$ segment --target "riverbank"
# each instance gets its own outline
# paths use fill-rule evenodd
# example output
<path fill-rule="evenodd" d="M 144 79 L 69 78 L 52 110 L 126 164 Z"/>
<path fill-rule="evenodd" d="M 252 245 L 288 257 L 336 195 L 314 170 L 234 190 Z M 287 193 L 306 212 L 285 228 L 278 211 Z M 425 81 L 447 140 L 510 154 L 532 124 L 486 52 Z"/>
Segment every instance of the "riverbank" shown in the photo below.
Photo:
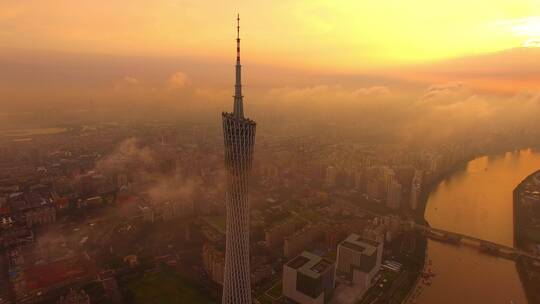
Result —
<path fill-rule="evenodd" d="M 436 190 L 440 183 L 447 179 L 457 172 L 466 168 L 468 162 L 474 159 L 477 156 L 473 156 L 457 163 L 435 177 L 428 183 L 423 185 L 420 195 L 418 207 L 414 213 L 414 218 L 417 223 L 425 225 L 430 226 L 425 217 L 425 212 L 427 205 L 428 200 L 431 194 Z"/>
<path fill-rule="evenodd" d="M 467 168 L 467 164 L 471 161 L 479 157 L 490 155 L 501 155 L 510 151 L 497 149 L 490 152 L 480 153 L 476 153 L 459 161 L 455 164 L 433 178 L 433 180 L 428 183 L 423 185 L 419 200 L 418 207 L 413 214 L 415 221 L 420 224 L 424 224 L 429 226 L 429 224 L 425 218 L 425 212 L 427 205 L 428 200 L 431 194 L 436 190 L 440 183 L 449 178 L 456 173 Z M 540 146 L 539 147 L 529 148 L 533 150 L 540 150 Z M 516 148 L 510 152 L 520 151 L 522 149 Z"/>
<path fill-rule="evenodd" d="M 429 224 L 425 218 L 425 211 L 430 194 L 434 191 L 440 183 L 456 172 L 465 168 L 468 162 L 474 158 L 470 158 L 460 162 L 451 167 L 443 173 L 440 174 L 429 183 L 424 186 L 420 194 L 418 207 L 413 214 L 415 222 L 419 224 L 429 226 Z M 418 242 L 414 254 L 414 256 L 420 261 L 418 269 L 417 276 L 403 300 L 402 303 L 410 303 L 419 291 L 417 291 L 422 281 L 422 273 L 426 272 L 427 252 L 427 237 L 423 237 L 422 241 Z"/>

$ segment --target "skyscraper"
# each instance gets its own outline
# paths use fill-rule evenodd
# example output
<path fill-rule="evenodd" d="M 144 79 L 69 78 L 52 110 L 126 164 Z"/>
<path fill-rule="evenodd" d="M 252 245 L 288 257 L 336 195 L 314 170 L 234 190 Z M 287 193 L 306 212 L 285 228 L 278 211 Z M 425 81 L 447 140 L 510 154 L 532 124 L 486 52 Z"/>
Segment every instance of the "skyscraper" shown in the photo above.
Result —
<path fill-rule="evenodd" d="M 400 208 L 402 195 L 402 187 L 400 183 L 394 180 L 392 180 L 389 186 L 387 192 L 387 206 L 395 210 Z"/>
<path fill-rule="evenodd" d="M 227 221 L 225 267 L 222 304 L 251 304 L 251 296 L 249 262 L 249 216 L 248 185 L 254 147 L 256 126 L 256 122 L 244 117 L 241 78 L 239 23 L 238 15 L 237 36 L 236 81 L 235 85 L 234 106 L 232 113 L 222 113 L 225 150 L 225 164 L 227 172 L 226 209 Z"/>

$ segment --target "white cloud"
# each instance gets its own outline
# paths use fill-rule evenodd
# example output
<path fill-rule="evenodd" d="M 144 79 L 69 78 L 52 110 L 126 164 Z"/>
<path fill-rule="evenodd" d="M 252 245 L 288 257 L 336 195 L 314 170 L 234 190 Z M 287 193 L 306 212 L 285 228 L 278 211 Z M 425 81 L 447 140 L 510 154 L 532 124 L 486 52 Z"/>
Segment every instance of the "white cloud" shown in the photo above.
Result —
<path fill-rule="evenodd" d="M 523 44 L 524 47 L 540 47 L 540 37 L 534 37 L 536 38 L 531 38 L 526 40 Z"/>
<path fill-rule="evenodd" d="M 531 16 L 529 17 L 509 20 L 509 24 L 513 32 L 518 35 L 523 36 L 531 37 L 532 36 L 540 36 L 540 16 Z"/>
<path fill-rule="evenodd" d="M 442 103 L 446 103 L 452 100 L 463 96 L 469 94 L 469 90 L 463 83 L 459 82 L 450 83 L 434 85 L 429 87 L 425 92 L 420 99 L 421 102 L 425 102 L 436 103 L 434 102 Z"/>
<path fill-rule="evenodd" d="M 171 75 L 169 79 L 169 84 L 171 88 L 177 88 L 175 89 L 183 88 L 189 85 L 190 85 L 191 82 L 188 76 L 183 72 L 178 71 Z"/>
<path fill-rule="evenodd" d="M 123 82 L 127 84 L 135 85 L 139 84 L 139 80 L 135 78 L 130 76 L 127 76 L 123 78 L 122 81 Z"/>
<path fill-rule="evenodd" d="M 391 91 L 386 87 L 382 86 L 378 86 L 359 88 L 349 88 L 338 85 L 316 85 L 318 86 L 300 87 L 287 87 L 271 89 L 268 93 L 269 99 L 285 102 L 296 102 L 300 103 L 305 102 L 321 102 L 325 103 L 340 102 L 357 102 L 362 101 L 368 97 L 374 98 L 375 97 L 383 98 L 391 96 Z"/>
<path fill-rule="evenodd" d="M 400 129 L 403 137 L 410 140 L 421 140 L 437 142 L 448 142 L 453 140 L 470 138 L 481 139 L 494 130 L 515 128 L 519 126 L 529 126 L 534 124 L 540 114 L 540 94 L 523 93 L 511 95 L 507 94 L 498 95 L 485 92 L 477 92 L 463 83 L 457 82 L 436 85 L 429 87 L 419 99 L 411 107 L 413 115 L 411 115 Z"/>
<path fill-rule="evenodd" d="M 528 17 L 502 20 L 496 23 L 499 25 L 515 34 L 517 36 L 524 37 L 528 38 L 523 42 L 523 47 L 540 47 L 540 16 L 530 16 Z"/>
<path fill-rule="evenodd" d="M 115 91 L 119 91 L 132 90 L 134 87 L 139 86 L 140 82 L 137 78 L 130 76 L 125 76 L 119 80 L 115 82 L 114 89 Z"/>

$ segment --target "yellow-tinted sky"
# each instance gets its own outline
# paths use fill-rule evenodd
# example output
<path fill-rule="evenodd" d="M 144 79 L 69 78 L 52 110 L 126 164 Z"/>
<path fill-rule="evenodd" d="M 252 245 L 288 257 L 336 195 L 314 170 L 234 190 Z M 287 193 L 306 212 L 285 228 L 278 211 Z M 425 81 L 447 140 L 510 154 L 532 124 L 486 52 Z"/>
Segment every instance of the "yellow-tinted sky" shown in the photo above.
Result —
<path fill-rule="evenodd" d="M 493 52 L 521 46 L 538 46 L 540 42 L 540 0 L 335 0 L 331 1 L 309 0 L 292 1 L 270 0 L 259 1 L 153 0 L 76 1 L 70 0 L 2 0 L 0 4 L 0 48 L 42 49 L 51 50 L 129 55 L 173 56 L 198 56 L 230 59 L 234 52 L 235 12 L 241 13 L 243 45 L 248 61 L 298 67 L 337 70 L 353 70 L 400 64 L 414 63 Z"/>

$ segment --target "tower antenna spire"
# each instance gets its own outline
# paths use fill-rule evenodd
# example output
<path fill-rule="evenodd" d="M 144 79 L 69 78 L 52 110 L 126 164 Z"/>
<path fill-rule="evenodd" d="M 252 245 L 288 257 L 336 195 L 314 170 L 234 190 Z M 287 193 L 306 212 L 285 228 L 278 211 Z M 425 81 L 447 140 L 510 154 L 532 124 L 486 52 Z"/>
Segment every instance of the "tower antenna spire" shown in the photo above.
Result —
<path fill-rule="evenodd" d="M 237 65 L 241 64 L 240 63 L 240 37 L 239 32 L 240 34 L 240 18 L 238 13 L 237 18 L 237 39 L 236 37 L 237 45 Z"/>
<path fill-rule="evenodd" d="M 240 18 L 238 13 L 237 18 L 237 47 L 236 70 L 236 80 L 235 87 L 234 104 L 234 108 L 233 112 L 236 117 L 242 118 L 244 117 L 243 108 L 243 98 L 242 94 L 241 75 L 240 52 L 240 38 L 239 34 L 240 30 Z"/>

